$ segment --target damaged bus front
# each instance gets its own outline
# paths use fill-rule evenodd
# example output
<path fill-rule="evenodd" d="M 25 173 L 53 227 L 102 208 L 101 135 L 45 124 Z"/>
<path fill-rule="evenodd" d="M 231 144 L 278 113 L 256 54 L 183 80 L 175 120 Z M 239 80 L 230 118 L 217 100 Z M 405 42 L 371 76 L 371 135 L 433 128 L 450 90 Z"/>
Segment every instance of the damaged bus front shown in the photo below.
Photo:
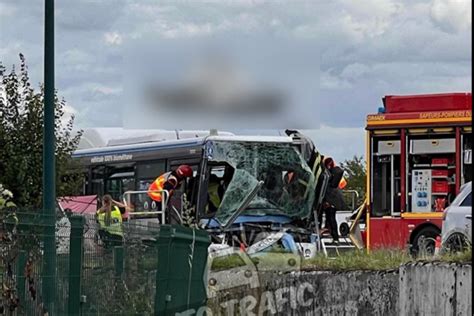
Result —
<path fill-rule="evenodd" d="M 314 150 L 311 168 L 290 137 L 237 137 L 225 138 L 217 136 L 207 138 L 204 144 L 197 201 L 198 217 L 199 225 L 210 232 L 214 243 L 235 247 L 244 247 L 251 252 L 256 252 L 271 248 L 295 253 L 300 252 L 309 258 L 316 253 L 317 221 L 314 211 L 318 208 L 325 191 L 324 183 L 327 176 L 321 165 L 319 154 Z"/>

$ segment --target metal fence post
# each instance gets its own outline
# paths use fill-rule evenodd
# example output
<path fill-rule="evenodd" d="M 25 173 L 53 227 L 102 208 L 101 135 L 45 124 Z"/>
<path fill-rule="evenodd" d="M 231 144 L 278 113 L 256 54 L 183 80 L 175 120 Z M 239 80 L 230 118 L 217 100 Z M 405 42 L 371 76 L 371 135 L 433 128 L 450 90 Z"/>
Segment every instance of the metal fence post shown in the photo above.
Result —
<path fill-rule="evenodd" d="M 43 271 L 42 292 L 46 309 L 50 316 L 53 315 L 55 297 L 56 275 L 56 252 L 55 229 L 56 209 L 55 211 L 56 197 L 56 188 L 55 181 L 56 177 L 55 162 L 55 118 L 54 55 L 54 0 L 45 0 L 44 54 L 44 115 L 43 138 L 43 212 L 46 221 L 44 239 Z"/>
<path fill-rule="evenodd" d="M 68 304 L 68 315 L 80 315 L 81 303 L 81 288 L 82 274 L 83 252 L 83 241 L 84 217 L 75 215 L 74 215 L 69 218 L 71 224 L 69 256 L 69 278 L 68 283 L 69 287 Z"/>
<path fill-rule="evenodd" d="M 115 276 L 116 278 L 120 278 L 122 275 L 124 268 L 124 247 L 122 246 L 116 246 L 115 245 L 113 254 L 115 271 Z"/>
<path fill-rule="evenodd" d="M 25 269 L 27 258 L 27 256 L 26 251 L 20 251 L 19 254 L 17 264 L 17 290 L 18 296 L 20 303 L 20 305 L 24 306 L 26 298 L 25 285 Z"/>

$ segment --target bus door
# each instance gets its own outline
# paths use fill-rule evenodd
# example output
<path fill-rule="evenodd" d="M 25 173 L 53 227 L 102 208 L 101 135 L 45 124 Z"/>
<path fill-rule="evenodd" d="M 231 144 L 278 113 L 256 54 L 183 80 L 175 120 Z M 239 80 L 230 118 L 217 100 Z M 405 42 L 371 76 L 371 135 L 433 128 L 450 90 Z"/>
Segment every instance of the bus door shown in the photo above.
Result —
<path fill-rule="evenodd" d="M 134 172 L 123 172 L 121 173 L 114 173 L 107 179 L 106 184 L 106 192 L 111 195 L 113 199 L 117 200 L 121 199 L 124 192 L 128 191 L 133 189 L 135 185 L 134 180 Z"/>
<path fill-rule="evenodd" d="M 113 199 L 117 200 L 121 200 L 125 191 L 134 190 L 135 186 L 135 172 L 133 164 L 119 164 L 107 166 L 107 176 L 105 179 L 105 194 L 111 195 Z"/>
<path fill-rule="evenodd" d="M 183 182 L 174 190 L 169 199 L 167 210 L 170 215 L 169 219 L 171 224 L 181 223 L 184 209 L 186 207 L 190 209 L 195 206 L 195 196 L 196 184 L 199 183 L 198 171 L 199 169 L 200 160 L 196 159 L 183 159 L 177 160 L 169 161 L 169 166 L 168 170 L 171 171 L 177 169 L 180 165 L 185 164 L 190 166 L 193 170 L 193 177 L 187 179 Z M 189 215 L 196 216 L 195 214 L 187 214 Z"/>
<path fill-rule="evenodd" d="M 135 178 L 136 184 L 134 190 L 142 193 L 133 194 L 129 196 L 129 200 L 127 202 L 134 211 L 138 213 L 156 212 L 159 211 L 160 207 L 157 203 L 150 198 L 146 192 L 153 181 L 166 171 L 166 162 L 164 159 L 151 161 L 137 162 L 135 166 Z"/>

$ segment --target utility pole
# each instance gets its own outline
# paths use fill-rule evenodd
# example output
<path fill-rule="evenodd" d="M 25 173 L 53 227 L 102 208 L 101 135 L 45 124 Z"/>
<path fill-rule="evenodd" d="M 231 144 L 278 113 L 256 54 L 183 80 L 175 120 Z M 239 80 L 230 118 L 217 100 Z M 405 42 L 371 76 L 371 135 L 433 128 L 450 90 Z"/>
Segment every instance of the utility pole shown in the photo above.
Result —
<path fill-rule="evenodd" d="M 55 211 L 56 207 L 55 166 L 55 96 L 54 45 L 54 0 L 45 0 L 44 59 L 44 116 L 43 139 L 43 196 L 44 240 L 43 267 L 42 294 L 45 307 L 49 315 L 53 315 L 54 309 L 56 278 L 56 258 L 55 225 L 56 220 Z"/>

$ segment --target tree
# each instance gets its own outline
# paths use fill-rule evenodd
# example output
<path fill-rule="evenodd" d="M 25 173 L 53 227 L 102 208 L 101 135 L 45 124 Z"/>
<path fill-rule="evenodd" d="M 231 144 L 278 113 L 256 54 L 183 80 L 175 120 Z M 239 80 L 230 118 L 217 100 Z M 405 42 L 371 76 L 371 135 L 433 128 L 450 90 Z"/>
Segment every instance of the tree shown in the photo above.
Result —
<path fill-rule="evenodd" d="M 343 168 L 345 172 L 347 181 L 347 185 L 345 190 L 354 190 L 358 192 L 359 196 L 357 205 L 359 205 L 364 201 L 366 192 L 366 165 L 365 161 L 362 156 L 354 156 L 352 159 L 346 160 L 341 164 L 341 168 Z"/>
<path fill-rule="evenodd" d="M 41 205 L 42 197 L 42 168 L 43 136 L 43 104 L 44 90 L 42 84 L 36 92 L 31 86 L 26 63 L 24 56 L 20 53 L 20 69 L 18 73 L 14 65 L 8 74 L 4 66 L 0 63 L 0 163 L 0 182 L 10 189 L 15 197 L 15 201 L 18 206 L 38 209 Z M 70 117 L 65 124 L 61 123 L 65 113 L 66 101 L 58 98 L 57 91 L 55 97 L 55 117 L 57 192 L 58 196 L 76 194 L 82 176 L 78 173 L 70 172 L 71 154 L 77 148 L 82 132 L 72 133 L 74 116 Z"/>

